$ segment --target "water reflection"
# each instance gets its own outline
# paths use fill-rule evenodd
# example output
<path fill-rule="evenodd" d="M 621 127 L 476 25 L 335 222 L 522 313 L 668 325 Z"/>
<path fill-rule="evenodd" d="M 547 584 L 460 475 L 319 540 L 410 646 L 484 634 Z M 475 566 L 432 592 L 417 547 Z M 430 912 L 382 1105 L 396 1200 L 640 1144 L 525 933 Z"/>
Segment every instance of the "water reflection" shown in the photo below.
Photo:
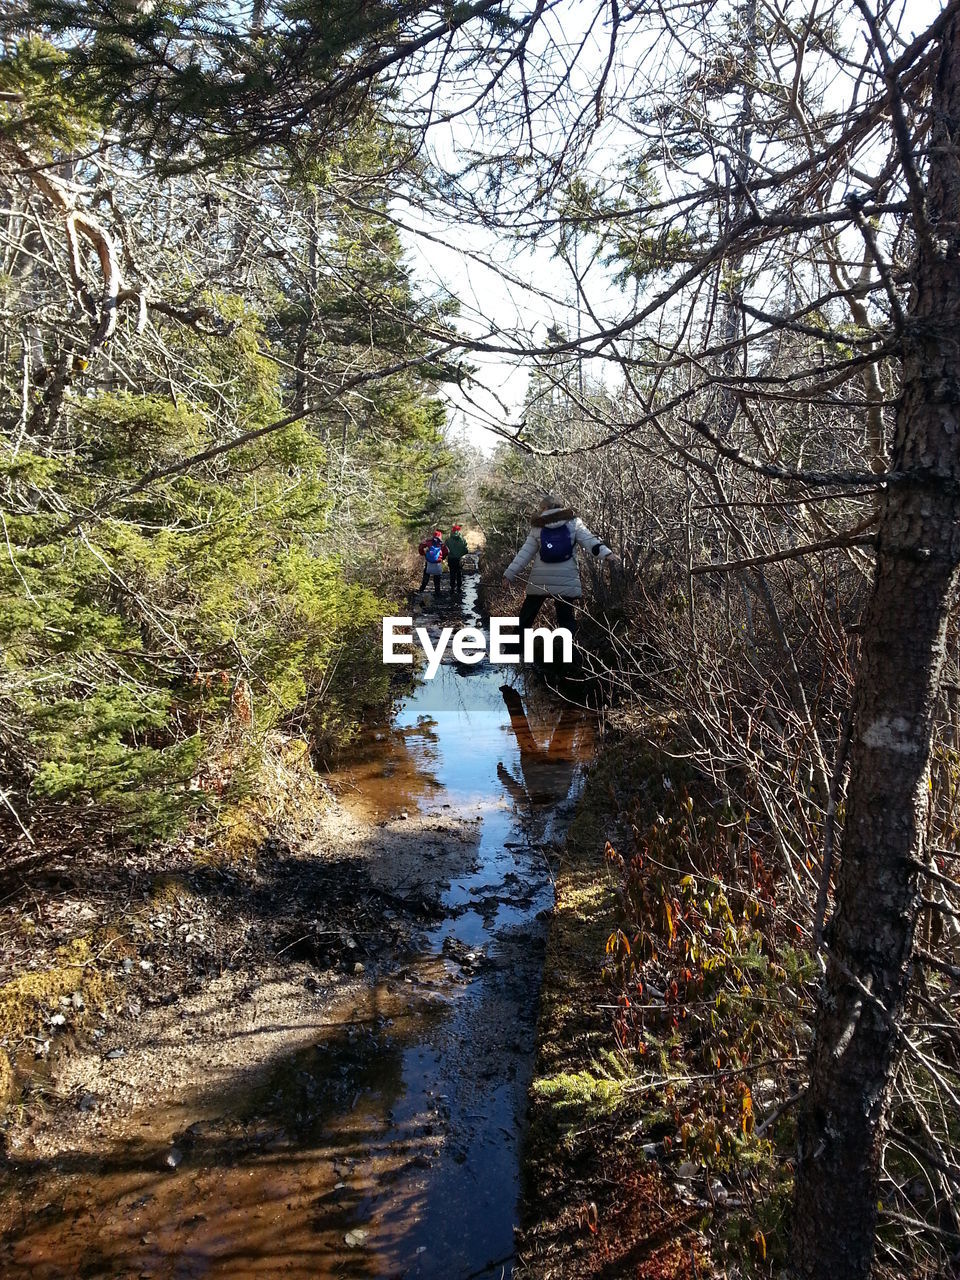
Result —
<path fill-rule="evenodd" d="M 511 797 L 520 805 L 556 805 L 566 800 L 571 793 L 579 764 L 589 756 L 592 746 L 592 726 L 582 712 L 567 704 L 560 706 L 550 705 L 538 726 L 544 740 L 539 742 L 531 727 L 519 692 L 507 684 L 499 687 L 509 716 L 509 722 L 519 749 L 519 779 L 514 776 L 501 760 L 497 765 L 497 776 Z"/>
<path fill-rule="evenodd" d="M 310 1002 L 304 1004 L 304 1042 L 296 1050 L 271 1059 L 264 1026 L 264 1052 L 226 1088 L 222 1084 L 176 1099 L 176 1112 L 153 1107 L 140 1139 L 62 1155 L 18 1172 L 36 1183 L 34 1204 L 51 1208 L 0 1239 L 0 1274 L 34 1280 L 150 1276 L 157 1280 L 252 1280 L 284 1274 L 303 1280 L 405 1276 L 405 1280 L 483 1280 L 510 1276 L 519 1171 L 518 1153 L 533 1057 L 545 914 L 553 897 L 542 848 L 562 835 L 564 817 L 593 744 L 593 720 L 578 708 L 558 705 L 517 670 L 481 665 L 461 672 L 447 664 L 400 702 L 391 721 L 371 726 L 349 763 L 330 778 L 343 803 L 378 817 L 388 833 L 358 822 L 358 849 L 368 843 L 372 874 L 397 892 L 436 905 L 410 953 L 383 961 L 383 971 L 358 991 L 346 986 L 337 1022 L 309 1028 Z M 162 1163 L 172 1138 L 185 1153 L 176 1174 Z M 326 926 L 336 923 L 335 904 L 320 894 Z M 392 878 L 392 857 L 408 868 L 404 884 Z M 406 811 L 419 821 L 385 823 Z M 517 688 L 501 684 L 508 671 Z"/>

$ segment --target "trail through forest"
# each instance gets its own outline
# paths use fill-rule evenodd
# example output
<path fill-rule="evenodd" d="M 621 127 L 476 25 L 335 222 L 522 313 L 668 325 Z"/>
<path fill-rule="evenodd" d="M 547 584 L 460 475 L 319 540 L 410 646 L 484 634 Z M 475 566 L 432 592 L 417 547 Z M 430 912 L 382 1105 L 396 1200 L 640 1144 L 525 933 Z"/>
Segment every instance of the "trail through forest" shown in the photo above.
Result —
<path fill-rule="evenodd" d="M 370 730 L 350 764 L 330 779 L 339 796 L 314 847 L 268 850 L 248 874 L 241 868 L 205 888 L 233 887 L 235 916 L 192 926 L 227 935 L 220 950 L 241 956 L 233 966 L 165 991 L 156 948 L 117 966 L 120 985 L 155 981 L 154 997 L 130 996 L 121 1011 L 95 1019 L 46 1066 L 9 1142 L 12 1159 L 4 1197 L 3 1274 L 45 1280 L 63 1277 L 339 1276 L 504 1277 L 512 1275 L 521 1145 L 531 1072 L 546 920 L 552 901 L 551 855 L 572 810 L 593 739 L 591 719 L 532 690 L 500 688 L 513 669 L 490 665 L 459 669 L 448 663 L 404 699 L 390 723 Z M 186 873 L 158 916 L 174 924 L 196 907 L 202 879 Z M 468 580 L 463 615 L 473 622 L 476 586 Z M 451 619 L 429 614 L 417 622 L 436 627 Z"/>

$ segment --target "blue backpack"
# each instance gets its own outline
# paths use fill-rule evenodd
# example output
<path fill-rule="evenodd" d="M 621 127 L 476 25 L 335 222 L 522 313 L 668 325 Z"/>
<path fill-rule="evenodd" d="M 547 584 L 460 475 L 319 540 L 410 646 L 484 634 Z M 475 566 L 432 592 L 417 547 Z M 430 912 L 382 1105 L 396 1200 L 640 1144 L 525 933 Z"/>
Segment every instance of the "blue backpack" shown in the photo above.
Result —
<path fill-rule="evenodd" d="M 441 544 L 435 543 L 431 543 L 427 548 L 425 552 L 426 561 L 431 564 L 436 564 L 440 562 L 442 558 L 442 548 Z"/>
<path fill-rule="evenodd" d="M 574 555 L 574 537 L 569 523 L 565 523 L 557 527 L 553 528 L 542 527 L 540 534 L 540 558 L 543 563 L 557 563 L 568 560 Z"/>

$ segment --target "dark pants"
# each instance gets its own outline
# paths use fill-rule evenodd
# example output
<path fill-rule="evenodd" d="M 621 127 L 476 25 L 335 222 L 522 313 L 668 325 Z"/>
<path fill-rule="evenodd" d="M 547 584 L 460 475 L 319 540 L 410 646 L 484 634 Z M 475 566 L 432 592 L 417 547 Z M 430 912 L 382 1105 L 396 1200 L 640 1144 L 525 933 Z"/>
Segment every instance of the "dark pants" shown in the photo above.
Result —
<path fill-rule="evenodd" d="M 566 628 L 574 635 L 576 628 L 576 620 L 574 610 L 575 599 L 570 597 L 551 597 L 542 595 L 528 594 L 525 598 L 519 614 L 519 625 L 521 641 L 525 632 L 530 629 L 543 604 L 549 599 L 553 599 L 555 606 L 558 626 Z"/>
<path fill-rule="evenodd" d="M 442 572 L 434 575 L 428 574 L 427 568 L 424 566 L 421 583 L 419 589 L 421 593 L 425 591 L 429 580 L 433 580 L 435 594 L 439 595 L 441 591 L 441 586 Z"/>
<path fill-rule="evenodd" d="M 463 585 L 461 559 L 452 557 L 448 560 L 450 572 L 450 581 L 451 593 L 457 593 L 462 591 Z"/>

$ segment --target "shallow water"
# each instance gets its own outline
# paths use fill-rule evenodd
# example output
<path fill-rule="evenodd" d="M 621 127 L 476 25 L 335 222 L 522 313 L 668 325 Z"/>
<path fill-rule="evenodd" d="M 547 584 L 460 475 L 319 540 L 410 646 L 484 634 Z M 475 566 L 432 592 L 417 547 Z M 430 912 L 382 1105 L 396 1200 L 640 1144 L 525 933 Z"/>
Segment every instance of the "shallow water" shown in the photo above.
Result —
<path fill-rule="evenodd" d="M 184 1160 L 174 1175 L 158 1159 L 173 1129 L 171 1113 L 142 1119 L 128 1150 L 95 1153 L 96 1172 L 72 1178 L 63 1169 L 46 1215 L 6 1242 L 3 1275 L 53 1277 L 417 1277 L 421 1280 L 471 1280 L 511 1276 L 526 1098 L 531 1074 L 546 917 L 553 898 L 549 854 L 571 811 L 593 740 L 590 718 L 523 689 L 519 668 L 444 666 L 402 701 L 388 725 L 370 726 L 352 760 L 330 778 L 344 805 L 379 823 L 459 813 L 472 820 L 465 839 L 436 837 L 405 863 L 401 893 L 427 896 L 441 908 L 421 931 L 417 952 L 378 974 L 333 1027 L 325 1027 L 308 1046 L 269 1064 L 192 1118 L 188 1104 L 177 1111 Z M 471 622 L 474 585 L 468 580 L 464 615 Z"/>

